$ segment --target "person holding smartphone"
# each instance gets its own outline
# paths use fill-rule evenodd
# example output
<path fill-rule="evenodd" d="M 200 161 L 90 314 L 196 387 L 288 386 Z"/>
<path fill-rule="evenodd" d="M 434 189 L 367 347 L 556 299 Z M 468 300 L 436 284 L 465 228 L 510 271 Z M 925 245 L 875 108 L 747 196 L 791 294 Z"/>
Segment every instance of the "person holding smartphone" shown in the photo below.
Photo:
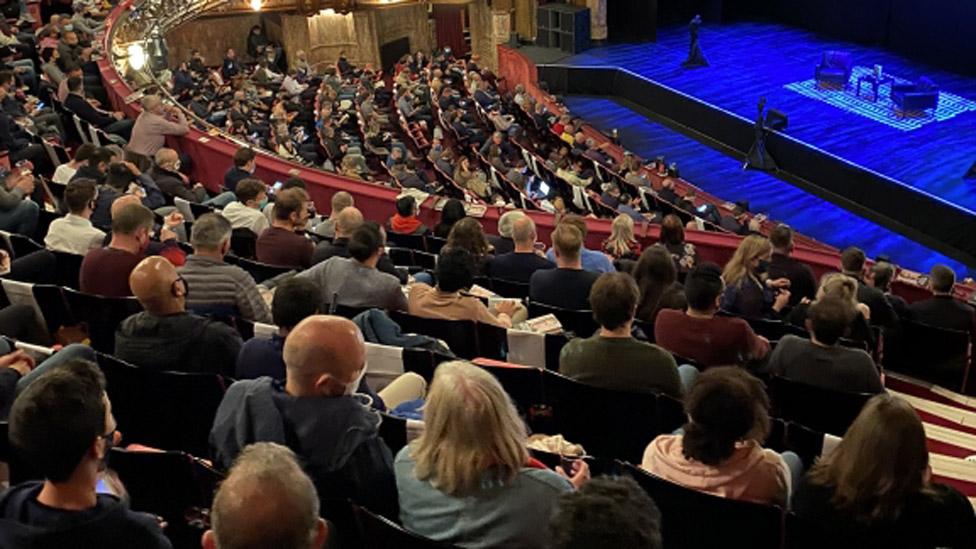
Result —
<path fill-rule="evenodd" d="M 33 168 L 30 162 L 22 160 L 14 166 L 14 170 L 2 175 L 3 183 L 0 187 L 0 230 L 3 230 L 27 236 L 32 236 L 37 226 L 39 211 L 39 205 L 28 198 L 34 192 L 35 180 L 32 172 Z"/>

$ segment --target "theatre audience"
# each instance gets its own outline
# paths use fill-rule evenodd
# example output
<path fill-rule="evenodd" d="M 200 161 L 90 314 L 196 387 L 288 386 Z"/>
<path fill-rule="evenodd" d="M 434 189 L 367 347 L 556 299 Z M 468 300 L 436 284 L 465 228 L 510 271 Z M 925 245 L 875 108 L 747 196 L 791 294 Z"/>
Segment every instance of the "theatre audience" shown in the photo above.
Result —
<path fill-rule="evenodd" d="M 400 450 L 396 457 L 395 468 L 401 520 L 405 528 L 439 542 L 475 547 L 511 547 L 544 548 L 548 543 L 547 525 L 559 495 L 583 485 L 590 475 L 584 460 L 574 460 L 576 471 L 564 472 L 560 467 L 557 472 L 531 466 L 526 445 L 525 425 L 499 382 L 487 371 L 465 362 L 447 362 L 437 367 L 423 414 L 425 427 L 419 438 Z"/>
<path fill-rule="evenodd" d="M 93 226 L 90 220 L 97 192 L 94 182 L 86 179 L 79 179 L 73 181 L 64 188 L 63 201 L 68 209 L 68 213 L 63 217 L 52 221 L 45 236 L 44 243 L 47 248 L 56 251 L 81 255 L 87 254 L 89 250 L 101 247 L 106 234 Z"/>
<path fill-rule="evenodd" d="M 118 445 L 121 439 L 107 394 L 104 375 L 94 363 L 76 359 L 49 371 L 30 384 L 16 400 L 10 414 L 9 437 L 12 448 L 44 479 L 24 482 L 11 488 L 0 499 L 0 547 L 77 547 L 82 539 L 86 545 L 109 549 L 137 547 L 168 549 L 171 545 L 155 516 L 131 511 L 120 493 L 112 495 L 96 492 L 96 487 L 108 461 L 111 448 Z"/>
<path fill-rule="evenodd" d="M 574 223 L 560 223 L 552 233 L 553 251 L 557 269 L 538 270 L 530 276 L 529 298 L 533 301 L 560 308 L 574 310 L 590 310 L 589 296 L 591 288 L 599 277 L 598 273 L 583 269 L 581 254 L 583 247 L 583 236 Z"/>
<path fill-rule="evenodd" d="M 869 307 L 871 324 L 884 327 L 894 327 L 897 322 L 897 315 L 881 291 L 866 284 L 863 277 L 864 267 L 866 259 L 864 252 L 860 249 L 855 247 L 849 247 L 842 252 L 841 257 L 842 273 L 858 280 L 857 299 Z"/>
<path fill-rule="evenodd" d="M 271 306 L 272 323 L 277 327 L 277 332 L 266 338 L 253 337 L 244 343 L 237 357 L 234 378 L 239 379 L 252 379 L 268 376 L 278 379 L 284 379 L 286 370 L 283 357 L 283 350 L 285 339 L 292 329 L 303 319 L 321 312 L 321 306 L 325 301 L 322 290 L 309 278 L 293 277 L 286 280 L 276 287 Z"/>
<path fill-rule="evenodd" d="M 217 490 L 210 512 L 211 528 L 204 533 L 201 542 L 203 549 L 228 549 L 248 547 L 286 547 L 294 549 L 321 549 L 331 535 L 326 521 L 320 517 L 320 497 L 312 481 L 302 468 L 294 452 L 282 445 L 268 442 L 258 442 L 244 448 Z"/>
<path fill-rule="evenodd" d="M 92 154 L 98 148 L 93 144 L 87 143 L 78 146 L 73 157 L 69 162 L 59 165 L 56 169 L 51 179 L 54 183 L 66 184 L 70 181 L 79 168 L 88 165 L 88 161 Z"/>
<path fill-rule="evenodd" d="M 512 235 L 514 221 L 527 216 L 520 210 L 510 210 L 502 214 L 499 219 L 497 227 L 498 235 L 491 234 L 486 236 L 493 249 L 495 255 L 510 253 L 514 250 L 515 244 Z"/>
<path fill-rule="evenodd" d="M 910 318 L 917 322 L 945 329 L 968 332 L 972 341 L 976 342 L 976 312 L 972 306 L 954 299 L 952 293 L 955 282 L 955 272 L 946 265 L 938 264 L 931 269 L 929 276 L 929 286 L 933 294 L 931 298 L 913 303 L 909 307 Z"/>
<path fill-rule="evenodd" d="M 488 276 L 495 279 L 518 282 L 527 284 L 535 271 L 555 268 L 555 264 L 546 259 L 542 253 L 535 248 L 537 237 L 535 222 L 529 216 L 523 216 L 516 219 L 512 222 L 511 236 L 514 242 L 514 248 L 512 252 L 500 254 L 496 253 L 490 260 L 486 266 Z"/>
<path fill-rule="evenodd" d="M 20 170 L 16 169 L 6 174 L 3 183 L 0 187 L 0 230 L 29 235 L 33 234 L 37 226 L 40 208 L 37 203 L 29 199 L 35 188 L 35 176 L 27 170 Z"/>
<path fill-rule="evenodd" d="M 262 232 L 256 242 L 256 250 L 257 260 L 272 265 L 304 269 L 310 267 L 314 248 L 312 241 L 297 232 L 304 230 L 308 220 L 310 203 L 308 194 L 300 188 L 293 188 L 277 193 L 275 200 L 275 215 L 270 227 Z"/>
<path fill-rule="evenodd" d="M 817 294 L 817 300 L 829 296 L 838 298 L 847 304 L 853 315 L 845 332 L 840 336 L 863 344 L 872 352 L 876 349 L 877 343 L 876 338 L 869 324 L 870 310 L 865 304 L 858 302 L 857 297 L 858 282 L 853 278 L 840 273 L 828 273 L 822 276 Z M 792 309 L 786 319 L 789 323 L 802 328 L 807 328 L 810 304 L 809 300 L 804 299 Z"/>
<path fill-rule="evenodd" d="M 242 342 L 237 332 L 225 323 L 191 313 L 186 310 L 187 283 L 166 258 L 152 256 L 141 261 L 132 271 L 129 284 L 144 310 L 129 317 L 120 324 L 115 335 L 115 356 L 138 366 L 159 371 L 210 372 L 231 376 Z"/>
<path fill-rule="evenodd" d="M 703 366 L 736 365 L 765 358 L 771 349 L 768 340 L 755 334 L 747 322 L 740 318 L 716 316 L 724 287 L 720 269 L 715 264 L 703 263 L 688 273 L 685 283 L 685 293 L 688 304 L 687 311 L 660 310 L 655 323 L 655 340 L 658 345 L 683 358 L 690 359 Z"/>
<path fill-rule="evenodd" d="M 314 266 L 297 276 L 314 281 L 322 290 L 325 300 L 333 306 L 339 305 L 357 308 L 375 308 L 406 311 L 408 307 L 400 282 L 395 276 L 377 270 L 378 262 L 385 252 L 385 236 L 377 223 L 370 221 L 361 224 L 352 234 L 348 241 L 347 248 L 350 258 L 335 256 Z M 355 212 L 355 208 L 347 208 L 340 218 L 349 212 Z"/>
<path fill-rule="evenodd" d="M 925 431 L 917 413 L 904 399 L 888 394 L 879 394 L 867 403 L 835 449 L 818 460 L 800 484 L 793 502 L 794 513 L 813 523 L 826 541 L 840 547 L 971 547 L 976 524 L 973 508 L 963 495 L 950 486 L 933 482 Z"/>
<path fill-rule="evenodd" d="M 769 372 L 798 382 L 843 392 L 878 393 L 883 391 L 881 380 L 872 358 L 864 350 L 845 347 L 838 342 L 846 333 L 856 313 L 849 300 L 827 295 L 810 305 L 805 327 L 810 331 L 810 339 L 805 339 L 792 335 L 785 335 L 780 339 L 770 357 L 768 365 Z"/>
<path fill-rule="evenodd" d="M 697 251 L 694 245 L 685 241 L 684 228 L 680 218 L 676 215 L 670 213 L 662 220 L 659 244 L 663 245 L 670 253 L 677 269 L 682 275 L 688 272 L 698 264 Z"/>
<path fill-rule="evenodd" d="M 318 491 L 331 499 L 349 499 L 378 513 L 395 516 L 397 492 L 394 477 L 391 451 L 377 434 L 382 420 L 379 413 L 369 407 L 366 397 L 355 393 L 366 370 L 366 355 L 362 335 L 351 321 L 339 317 L 316 315 L 302 320 L 286 337 L 283 353 L 286 370 L 284 382 L 268 377 L 237 381 L 230 386 L 217 411 L 210 437 L 216 465 L 227 468 L 247 445 L 256 442 L 273 442 L 290 447 L 303 462 Z"/>
<path fill-rule="evenodd" d="M 459 200 L 451 198 L 446 202 L 442 210 L 440 220 L 435 226 L 432 234 L 436 237 L 446 239 L 455 223 L 466 217 L 466 214 L 463 203 Z"/>
<path fill-rule="evenodd" d="M 905 299 L 891 292 L 891 284 L 895 278 L 896 270 L 894 265 L 886 261 L 877 261 L 865 275 L 865 280 L 866 284 L 882 292 L 890 305 L 895 312 L 898 319 L 903 320 L 910 317 L 909 305 Z"/>
<path fill-rule="evenodd" d="M 123 112 L 108 112 L 100 110 L 89 103 L 84 94 L 82 77 L 72 76 L 67 79 L 68 95 L 64 102 L 64 106 L 85 122 L 110 134 L 114 134 L 129 142 L 134 122 L 130 119 L 126 119 Z"/>
<path fill-rule="evenodd" d="M 581 249 L 580 253 L 581 257 L 581 268 L 586 271 L 598 273 L 614 272 L 615 269 L 611 260 L 607 255 L 599 251 L 590 250 L 585 247 L 585 241 L 587 234 L 587 228 L 585 220 L 581 217 L 574 214 L 564 216 L 559 222 L 559 225 L 567 224 L 573 226 L 580 234 Z M 556 258 L 555 244 L 547 253 L 547 259 L 557 263 Z"/>
<path fill-rule="evenodd" d="M 131 132 L 131 138 L 126 148 L 130 153 L 134 153 L 142 156 L 146 162 L 155 155 L 157 151 L 164 147 L 167 136 L 181 136 L 186 134 L 190 127 L 182 109 L 173 105 L 164 105 L 159 95 L 147 95 L 141 99 L 142 111 L 136 119 Z"/>
<path fill-rule="evenodd" d="M 479 298 L 465 293 L 473 284 L 475 267 L 470 252 L 461 248 L 445 248 L 439 256 L 436 268 L 436 288 L 419 282 L 412 285 L 409 290 L 408 303 L 408 312 L 413 315 L 429 318 L 438 318 L 448 320 L 472 320 L 504 328 L 509 328 L 521 321 L 525 320 L 526 313 L 523 307 L 510 300 L 499 301 L 494 307 L 488 308 Z"/>
<path fill-rule="evenodd" d="M 659 245 L 655 245 L 644 250 L 634 267 L 633 275 L 640 291 L 640 298 L 636 314 L 636 318 L 647 323 L 653 327 L 658 313 L 663 309 L 674 309 L 682 311 L 687 308 L 687 300 L 682 285 L 676 281 L 677 277 L 677 271 L 671 256 L 667 249 Z M 650 337 L 654 336 L 653 331 L 646 335 Z"/>
<path fill-rule="evenodd" d="M 623 273 L 605 273 L 591 287 L 589 298 L 594 318 L 600 326 L 599 330 L 589 338 L 574 337 L 561 349 L 558 372 L 572 379 L 592 386 L 619 391 L 650 393 L 665 393 L 680 399 L 684 387 L 690 386 L 699 371 L 692 366 L 684 365 L 679 369 L 672 354 L 655 345 L 637 340 L 630 334 L 639 297 L 639 290 L 631 275 Z"/>
<path fill-rule="evenodd" d="M 202 204 L 209 198 L 206 190 L 200 182 L 192 186 L 187 185 L 185 176 L 179 172 L 180 160 L 177 151 L 169 148 L 161 147 L 154 155 L 154 164 L 148 173 L 165 196 L 167 204 L 172 204 L 175 197 L 188 201 Z"/>
<path fill-rule="evenodd" d="M 350 206 L 345 208 L 336 217 L 333 224 L 333 233 L 334 237 L 331 242 L 325 240 L 316 245 L 312 259 L 313 266 L 325 261 L 333 257 L 341 257 L 346 258 L 350 257 L 349 245 L 351 236 L 365 221 L 359 209 Z M 385 253 L 379 257 L 376 267 L 379 271 L 396 277 L 401 284 L 405 284 L 409 277 L 405 270 L 397 269 Z"/>
<path fill-rule="evenodd" d="M 248 229 L 256 236 L 261 235 L 270 225 L 268 218 L 262 211 L 268 200 L 267 187 L 262 181 L 252 178 L 246 178 L 238 181 L 234 192 L 236 199 L 221 210 L 221 215 L 230 222 L 232 229 Z"/>
<path fill-rule="evenodd" d="M 396 234 L 415 235 L 422 235 L 428 233 L 428 228 L 417 218 L 418 210 L 415 198 L 409 195 L 400 197 L 396 201 L 396 213 L 389 219 L 389 227 L 392 232 Z"/>
<path fill-rule="evenodd" d="M 469 252 L 475 265 L 475 275 L 484 275 L 486 271 L 486 265 L 492 258 L 493 249 L 485 235 L 480 223 L 476 218 L 467 217 L 454 224 L 449 234 L 444 249 L 463 249 Z"/>
<path fill-rule="evenodd" d="M 762 236 L 752 235 L 743 239 L 733 256 L 725 266 L 722 275 L 726 286 L 721 303 L 721 309 L 735 315 L 750 318 L 776 318 L 789 303 L 790 293 L 790 282 L 788 278 L 771 279 L 767 276 L 773 248 L 769 240 Z"/>
<path fill-rule="evenodd" d="M 233 157 L 233 165 L 225 174 L 223 180 L 223 186 L 227 191 L 236 192 L 236 187 L 237 183 L 244 179 L 253 177 L 256 166 L 256 154 L 253 149 L 244 147 L 237 150 Z"/>
<path fill-rule="evenodd" d="M 79 288 L 83 293 L 112 297 L 121 297 L 133 295 L 129 285 L 129 275 L 135 267 L 144 257 L 149 246 L 150 234 L 153 229 L 154 219 L 152 212 L 140 203 L 128 203 L 118 207 L 112 216 L 112 227 L 111 240 L 108 246 L 89 250 L 82 261 L 79 277 Z"/>
<path fill-rule="evenodd" d="M 641 250 L 641 246 L 634 236 L 634 223 L 633 219 L 626 215 L 622 214 L 614 218 L 611 227 L 611 234 L 603 243 L 603 251 L 615 259 L 624 259 L 635 260 L 640 256 Z"/>
<path fill-rule="evenodd" d="M 641 467 L 659 477 L 683 486 L 726 498 L 787 507 L 790 500 L 792 470 L 801 471 L 802 466 L 797 455 L 787 451 L 784 456 L 760 446 L 770 431 L 769 400 L 762 382 L 739 367 L 716 367 L 705 371 L 697 380 L 685 400 L 685 409 L 688 419 L 683 428 L 683 434 L 658 435 L 646 448 Z"/>
<path fill-rule="evenodd" d="M 810 266 L 791 257 L 794 248 L 793 231 L 788 225 L 778 224 L 769 235 L 769 240 L 773 247 L 773 254 L 769 263 L 768 276 L 774 280 L 784 278 L 790 280 L 790 299 L 788 305 L 792 307 L 798 304 L 803 298 L 814 299 L 817 287 L 816 279 Z"/>
<path fill-rule="evenodd" d="M 186 307 L 198 314 L 207 315 L 219 319 L 241 318 L 249 321 L 266 323 L 271 321 L 270 311 L 252 276 L 240 267 L 226 263 L 223 259 L 231 250 L 231 226 L 228 220 L 215 213 L 202 215 L 192 226 L 191 242 L 193 251 L 179 271 L 187 286 Z"/>
<path fill-rule="evenodd" d="M 329 239 L 335 237 L 335 225 L 337 217 L 345 208 L 354 206 L 354 201 L 352 195 L 345 191 L 338 191 L 331 197 L 331 208 L 329 217 L 321 222 L 314 228 L 314 232 L 320 236 Z"/>
<path fill-rule="evenodd" d="M 632 478 L 621 476 L 600 476 L 588 481 L 576 491 L 562 494 L 559 498 L 550 525 L 551 549 L 581 549 L 601 547 L 610 547 L 634 549 L 662 549 L 661 514 L 654 502 Z"/>

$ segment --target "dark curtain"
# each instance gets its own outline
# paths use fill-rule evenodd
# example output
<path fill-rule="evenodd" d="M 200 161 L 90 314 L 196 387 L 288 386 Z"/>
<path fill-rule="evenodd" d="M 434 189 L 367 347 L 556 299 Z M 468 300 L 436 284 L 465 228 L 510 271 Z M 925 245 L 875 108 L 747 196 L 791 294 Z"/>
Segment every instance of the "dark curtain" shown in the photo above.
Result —
<path fill-rule="evenodd" d="M 902 54 L 938 66 L 970 74 L 976 74 L 976 0 L 926 0 L 922 2 L 914 0 L 891 0 L 890 31 L 888 35 L 888 47 Z"/>
<path fill-rule="evenodd" d="M 891 0 L 779 0 L 776 12 L 778 19 L 790 24 L 807 28 L 816 32 L 854 42 L 870 44 L 883 44 L 887 37 Z"/>
<path fill-rule="evenodd" d="M 656 40 L 657 35 L 658 9 L 658 0 L 607 0 L 608 41 L 617 43 L 651 41 Z"/>
<path fill-rule="evenodd" d="M 436 5 L 435 3 L 433 12 L 435 20 L 436 28 L 437 47 L 441 48 L 449 45 L 456 56 L 466 54 L 468 49 L 464 38 L 463 29 L 463 19 L 465 7 L 461 6 L 445 5 Z"/>

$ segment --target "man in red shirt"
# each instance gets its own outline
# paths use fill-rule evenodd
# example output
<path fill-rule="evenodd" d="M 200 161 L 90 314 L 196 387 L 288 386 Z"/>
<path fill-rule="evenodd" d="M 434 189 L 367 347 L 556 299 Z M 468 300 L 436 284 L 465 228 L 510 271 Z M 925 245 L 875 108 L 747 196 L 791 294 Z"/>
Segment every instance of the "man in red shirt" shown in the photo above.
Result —
<path fill-rule="evenodd" d="M 688 303 L 688 311 L 670 310 L 661 310 L 655 321 L 655 342 L 681 358 L 690 359 L 703 366 L 740 365 L 748 361 L 762 359 L 770 352 L 769 340 L 755 334 L 747 322 L 740 318 L 716 316 L 724 286 L 719 265 L 703 263 L 688 273 L 685 283 L 685 293 Z"/>

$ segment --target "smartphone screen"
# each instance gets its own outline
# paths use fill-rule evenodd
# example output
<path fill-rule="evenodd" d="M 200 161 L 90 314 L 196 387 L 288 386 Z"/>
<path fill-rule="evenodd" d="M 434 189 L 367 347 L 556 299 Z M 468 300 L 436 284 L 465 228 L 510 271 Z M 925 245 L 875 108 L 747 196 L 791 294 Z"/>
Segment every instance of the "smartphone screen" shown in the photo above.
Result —
<path fill-rule="evenodd" d="M 282 188 L 283 184 L 281 181 L 276 181 L 273 186 L 273 190 L 276 191 L 278 191 Z"/>

